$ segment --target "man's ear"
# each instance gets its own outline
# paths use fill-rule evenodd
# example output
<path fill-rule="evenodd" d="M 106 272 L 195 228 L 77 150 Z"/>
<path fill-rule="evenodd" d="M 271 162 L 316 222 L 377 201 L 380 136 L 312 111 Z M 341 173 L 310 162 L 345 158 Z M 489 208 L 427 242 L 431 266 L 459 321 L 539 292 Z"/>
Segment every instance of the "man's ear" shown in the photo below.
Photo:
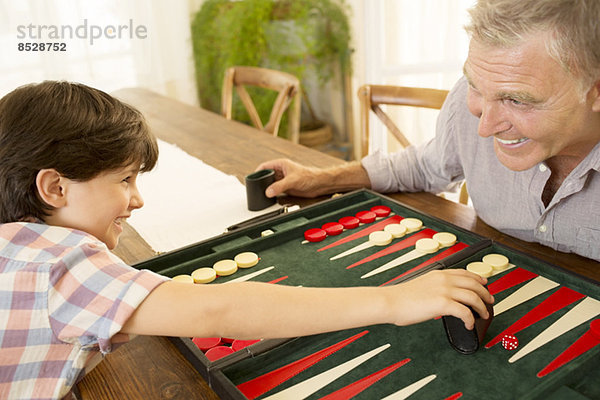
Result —
<path fill-rule="evenodd" d="M 65 186 L 64 187 L 65 179 L 54 169 L 41 169 L 36 176 L 36 184 L 38 192 L 42 200 L 49 205 L 55 208 L 59 208 L 66 205 Z"/>

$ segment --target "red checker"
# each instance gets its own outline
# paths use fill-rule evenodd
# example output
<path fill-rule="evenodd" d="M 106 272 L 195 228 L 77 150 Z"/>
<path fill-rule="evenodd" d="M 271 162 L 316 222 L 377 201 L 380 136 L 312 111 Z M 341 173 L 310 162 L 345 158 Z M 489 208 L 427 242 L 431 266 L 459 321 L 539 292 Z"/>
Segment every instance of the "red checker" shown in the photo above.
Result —
<path fill-rule="evenodd" d="M 217 346 L 221 343 L 221 339 L 220 337 L 210 338 L 201 338 L 196 337 L 192 338 L 193 343 L 202 351 L 204 352 L 212 348 Z"/>
<path fill-rule="evenodd" d="M 376 214 L 372 211 L 361 211 L 356 214 L 356 216 L 360 222 L 365 223 L 370 223 L 376 220 Z"/>
<path fill-rule="evenodd" d="M 249 346 L 260 341 L 261 340 L 235 340 L 232 344 L 231 348 L 232 346 L 233 351 L 237 351 Z"/>
<path fill-rule="evenodd" d="M 339 234 L 343 232 L 344 228 L 344 227 L 341 223 L 335 222 L 331 222 L 324 224 L 321 228 L 326 231 L 327 235 L 334 236 Z"/>
<path fill-rule="evenodd" d="M 513 335 L 505 335 L 502 339 L 502 346 L 507 350 L 513 350 L 517 348 L 518 348 L 519 342 L 517 338 Z"/>
<path fill-rule="evenodd" d="M 327 233 L 325 230 L 318 228 L 313 228 L 306 231 L 305 231 L 304 235 L 305 239 L 309 241 L 310 242 L 318 242 L 323 240 L 327 237 Z"/>
<path fill-rule="evenodd" d="M 360 220 L 356 217 L 352 216 L 348 216 L 346 217 L 342 217 L 339 221 L 340 225 L 341 223 L 345 229 L 353 229 L 359 226 Z"/>
<path fill-rule="evenodd" d="M 386 206 L 380 205 L 379 205 L 372 207 L 370 210 L 375 213 L 377 217 L 387 217 L 391 212 L 391 208 Z"/>
<path fill-rule="evenodd" d="M 206 357 L 211 361 L 214 361 L 224 357 L 234 352 L 232 348 L 227 346 L 218 346 L 210 349 L 205 353 Z"/>

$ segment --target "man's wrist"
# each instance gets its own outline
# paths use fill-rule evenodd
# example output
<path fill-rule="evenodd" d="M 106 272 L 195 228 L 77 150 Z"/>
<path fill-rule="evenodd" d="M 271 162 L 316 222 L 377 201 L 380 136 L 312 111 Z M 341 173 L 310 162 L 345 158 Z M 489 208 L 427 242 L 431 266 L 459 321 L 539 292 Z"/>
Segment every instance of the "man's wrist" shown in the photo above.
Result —
<path fill-rule="evenodd" d="M 370 182 L 367 174 L 360 162 L 354 161 L 345 164 L 341 166 L 326 169 L 321 171 L 319 178 L 320 187 L 324 188 L 323 194 L 328 193 L 343 192 L 365 187 L 370 188 Z"/>

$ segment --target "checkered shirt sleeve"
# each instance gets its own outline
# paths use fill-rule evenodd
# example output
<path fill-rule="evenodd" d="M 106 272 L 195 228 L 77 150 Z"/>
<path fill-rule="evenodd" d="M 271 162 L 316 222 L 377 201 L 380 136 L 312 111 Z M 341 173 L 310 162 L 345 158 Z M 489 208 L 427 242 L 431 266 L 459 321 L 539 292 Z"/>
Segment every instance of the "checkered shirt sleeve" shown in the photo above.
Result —
<path fill-rule="evenodd" d="M 0 398 L 14 398 L 41 399 L 62 398 L 81 377 L 101 360 L 101 354 L 109 352 L 117 345 L 128 341 L 130 336 L 118 333 L 129 317 L 152 290 L 167 279 L 150 271 L 141 271 L 126 265 L 109 251 L 103 243 L 80 231 L 34 223 L 9 223 L 0 226 Z"/>

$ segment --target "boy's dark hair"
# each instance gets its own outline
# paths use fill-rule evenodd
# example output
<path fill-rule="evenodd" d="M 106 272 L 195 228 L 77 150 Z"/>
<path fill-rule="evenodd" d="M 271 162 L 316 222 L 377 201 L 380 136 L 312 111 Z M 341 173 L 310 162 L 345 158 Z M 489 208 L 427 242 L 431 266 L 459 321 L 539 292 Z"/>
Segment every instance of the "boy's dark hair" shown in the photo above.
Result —
<path fill-rule="evenodd" d="M 103 92 L 85 85 L 61 81 L 46 81 L 20 87 L 0 99 L 0 223 L 15 222 L 30 218 L 44 219 L 53 208 L 39 197 L 36 185 L 36 176 L 41 169 L 53 168 L 70 180 L 87 181 L 102 173 L 138 163 L 142 172 L 151 170 L 157 161 L 158 151 L 156 140 L 149 130 L 140 112 Z"/>

